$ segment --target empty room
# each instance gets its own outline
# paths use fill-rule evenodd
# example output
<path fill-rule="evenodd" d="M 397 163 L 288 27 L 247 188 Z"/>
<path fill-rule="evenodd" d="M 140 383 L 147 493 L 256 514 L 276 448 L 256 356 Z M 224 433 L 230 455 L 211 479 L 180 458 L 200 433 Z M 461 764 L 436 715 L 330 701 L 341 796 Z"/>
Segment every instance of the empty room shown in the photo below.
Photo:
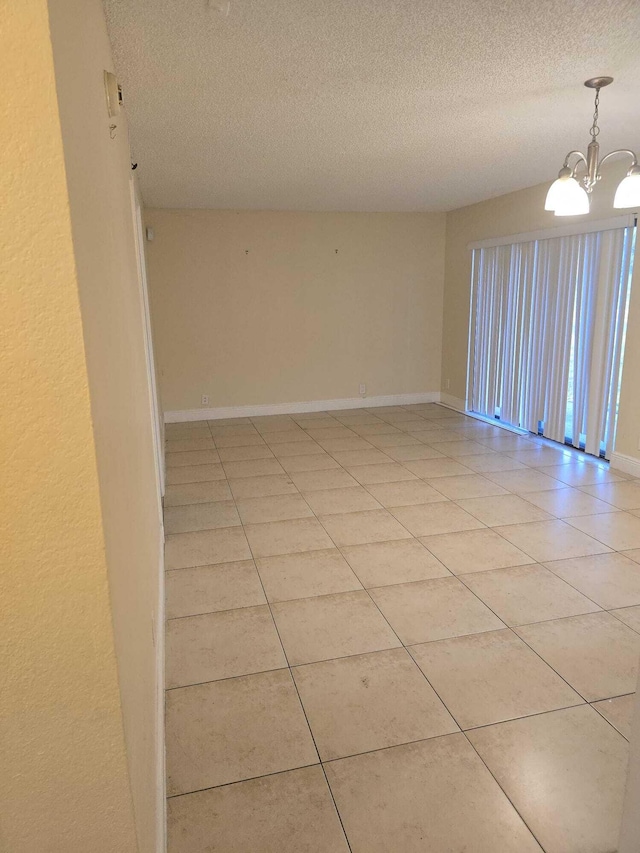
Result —
<path fill-rule="evenodd" d="M 16 853 L 640 853 L 640 267 L 636 222 L 640 207 L 640 5 L 630 0 L 531 2 L 396 0 L 23 0 L 1 4 L 5 92 L 0 257 L 3 273 L 2 651 L 0 849 Z"/>

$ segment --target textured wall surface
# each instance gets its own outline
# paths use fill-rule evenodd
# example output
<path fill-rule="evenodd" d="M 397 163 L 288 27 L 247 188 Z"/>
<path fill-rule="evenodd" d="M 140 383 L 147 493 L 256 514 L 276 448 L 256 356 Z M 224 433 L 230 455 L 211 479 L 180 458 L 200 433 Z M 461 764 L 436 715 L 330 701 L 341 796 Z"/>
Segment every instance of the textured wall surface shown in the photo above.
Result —
<path fill-rule="evenodd" d="M 593 194 L 590 213 L 578 220 L 558 218 L 543 208 L 549 183 L 543 184 L 453 211 L 447 214 L 442 373 L 443 387 L 450 381 L 449 393 L 461 399 L 465 398 L 468 347 L 471 267 L 471 252 L 467 247 L 468 242 L 555 227 L 564 222 L 606 219 L 629 212 L 612 208 L 615 187 L 624 175 L 626 167 L 624 163 L 616 163 L 608 168 Z M 640 458 L 638 443 L 640 439 L 640 397 L 637 392 L 640 369 L 640 263 L 637 258 L 634 272 L 619 414 L 616 451 Z"/>
<path fill-rule="evenodd" d="M 155 240 L 148 245 L 151 302 L 165 410 L 178 410 L 199 407 L 203 393 L 209 395 L 211 407 L 358 397 L 360 383 L 366 383 L 368 396 L 434 391 L 439 389 L 445 214 L 367 214 L 146 210 L 146 221 L 155 228 Z"/>
<path fill-rule="evenodd" d="M 2 618 L 0 622 L 0 740 L 2 754 L 0 780 L 0 849 L 9 853 L 129 852 L 137 849 L 123 733 L 88 386 L 48 21 L 46 0 L 23 0 L 19 3 L 3 2 L 0 56 L 5 91 L 0 108 L 4 141 L 0 186 L 0 237 L 2 404 L 0 411 L 3 462 L 0 480 L 0 571 L 2 575 Z"/>
<path fill-rule="evenodd" d="M 110 120 L 106 107 L 102 70 L 113 68 L 101 0 L 50 0 L 50 22 L 78 283 L 85 344 L 117 658 L 130 777 L 141 853 L 156 851 L 164 813 L 163 782 L 162 681 L 161 636 L 164 629 L 160 602 L 163 595 L 161 564 L 162 541 L 161 512 L 156 486 L 151 412 L 131 202 L 131 170 L 125 110 Z M 108 132 L 111 121 L 118 125 L 113 140 Z"/>

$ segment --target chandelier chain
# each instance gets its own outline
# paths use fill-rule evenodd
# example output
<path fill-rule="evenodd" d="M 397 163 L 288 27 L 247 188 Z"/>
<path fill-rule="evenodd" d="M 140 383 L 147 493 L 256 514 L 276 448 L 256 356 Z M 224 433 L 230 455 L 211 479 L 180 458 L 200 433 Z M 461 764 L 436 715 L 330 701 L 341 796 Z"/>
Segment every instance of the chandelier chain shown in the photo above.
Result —
<path fill-rule="evenodd" d="M 594 103 L 595 108 L 593 116 L 593 123 L 590 129 L 590 133 L 594 142 L 598 134 L 599 134 L 600 130 L 598 126 L 599 108 L 599 97 L 600 89 L 599 87 L 594 91 L 596 91 Z"/>
<path fill-rule="evenodd" d="M 597 76 L 586 80 L 584 86 L 595 91 L 593 119 L 590 131 L 591 140 L 585 152 L 574 149 L 567 154 L 557 179 L 550 187 L 545 202 L 545 209 L 554 212 L 556 216 L 577 216 L 589 213 L 591 194 L 602 177 L 601 168 L 609 159 L 622 155 L 631 158 L 631 166 L 617 188 L 613 203 L 614 208 L 640 208 L 640 162 L 635 152 L 627 148 L 619 148 L 600 156 L 600 145 L 598 141 L 600 130 L 598 125 L 599 115 L 600 90 L 614 82 L 611 76 Z"/>

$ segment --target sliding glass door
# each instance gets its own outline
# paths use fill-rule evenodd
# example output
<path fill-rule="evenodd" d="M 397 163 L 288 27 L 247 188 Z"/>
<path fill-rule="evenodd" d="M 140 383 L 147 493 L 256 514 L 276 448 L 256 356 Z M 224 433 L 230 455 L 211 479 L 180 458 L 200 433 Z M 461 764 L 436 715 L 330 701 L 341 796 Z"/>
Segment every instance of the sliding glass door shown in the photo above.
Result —
<path fill-rule="evenodd" d="M 473 248 L 473 258 L 469 374 L 470 410 L 485 415 L 608 458 L 613 449 L 636 230 L 632 223 L 622 227 Z"/>

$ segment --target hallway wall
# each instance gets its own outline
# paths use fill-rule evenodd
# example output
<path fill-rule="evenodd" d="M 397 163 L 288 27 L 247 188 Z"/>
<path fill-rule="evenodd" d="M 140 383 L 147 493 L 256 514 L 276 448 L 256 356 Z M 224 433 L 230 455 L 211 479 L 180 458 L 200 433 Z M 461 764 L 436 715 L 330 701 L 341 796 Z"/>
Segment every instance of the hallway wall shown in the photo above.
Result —
<path fill-rule="evenodd" d="M 82 317 L 101 500 L 102 517 L 127 754 L 140 853 L 161 850 L 164 810 L 163 785 L 162 680 L 163 592 L 161 566 L 163 546 L 161 512 L 156 480 L 151 410 L 130 190 L 131 166 L 125 106 L 115 118 L 108 117 L 103 78 L 104 70 L 114 70 L 101 0 L 50 0 L 50 21 L 80 303 Z M 116 124 L 115 139 L 110 137 L 109 124 Z"/>
<path fill-rule="evenodd" d="M 3 604 L 0 626 L 0 738 L 2 757 L 0 780 L 0 849 L 9 853 L 70 853 L 74 851 L 133 853 L 137 848 L 118 683 L 90 399 L 55 82 L 46 0 L 2 3 L 3 28 L 0 32 L 0 64 L 5 91 L 0 108 L 4 140 L 0 187 L 0 242 L 2 399 L 0 410 L 3 462 L 0 483 L 0 564 Z"/>

